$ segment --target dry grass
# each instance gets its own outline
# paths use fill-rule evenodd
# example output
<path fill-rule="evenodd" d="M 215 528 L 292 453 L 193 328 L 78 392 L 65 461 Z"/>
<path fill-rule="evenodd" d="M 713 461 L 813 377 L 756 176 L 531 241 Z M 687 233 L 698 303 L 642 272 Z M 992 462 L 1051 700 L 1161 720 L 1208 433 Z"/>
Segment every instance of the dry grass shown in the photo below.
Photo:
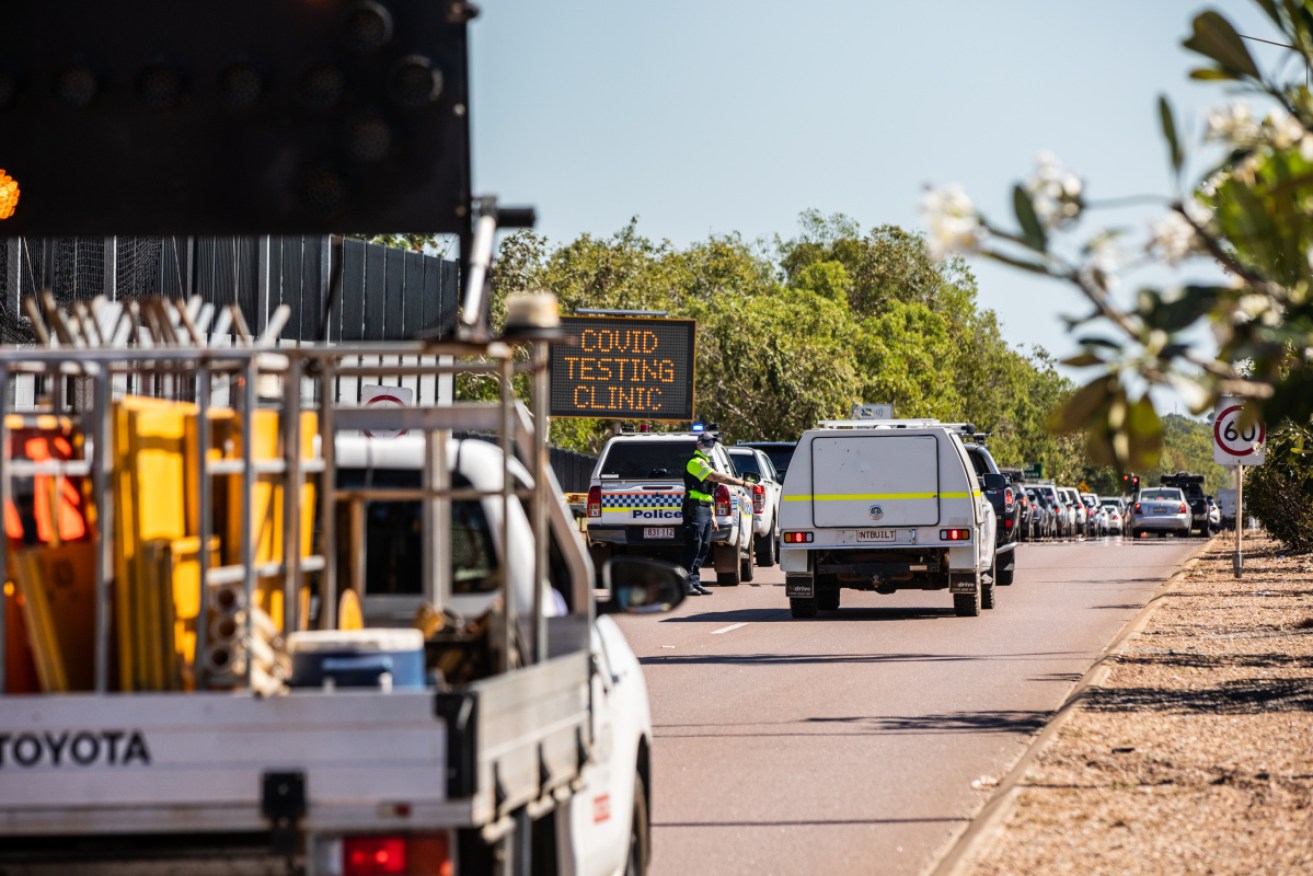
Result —
<path fill-rule="evenodd" d="M 1234 578 L 1231 538 L 1216 538 L 1189 576 L 1168 588 L 1143 632 L 1129 640 L 1103 684 L 1090 689 L 1065 726 L 1032 766 L 1001 833 L 970 872 L 976 876 L 1003 874 L 1313 874 L 1313 556 L 1284 556 L 1275 541 L 1246 533 L 1244 577 Z"/>

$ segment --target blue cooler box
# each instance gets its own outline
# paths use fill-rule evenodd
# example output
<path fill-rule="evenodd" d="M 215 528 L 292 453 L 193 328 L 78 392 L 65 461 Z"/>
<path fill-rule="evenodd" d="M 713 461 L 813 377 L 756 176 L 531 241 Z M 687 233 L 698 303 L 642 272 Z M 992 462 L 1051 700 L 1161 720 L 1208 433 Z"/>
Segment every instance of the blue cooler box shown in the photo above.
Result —
<path fill-rule="evenodd" d="M 425 686 L 423 633 L 414 628 L 379 628 L 347 631 L 340 630 L 295 632 L 287 637 L 287 648 L 292 664 L 291 688 L 347 687 L 352 688 L 420 689 Z"/>

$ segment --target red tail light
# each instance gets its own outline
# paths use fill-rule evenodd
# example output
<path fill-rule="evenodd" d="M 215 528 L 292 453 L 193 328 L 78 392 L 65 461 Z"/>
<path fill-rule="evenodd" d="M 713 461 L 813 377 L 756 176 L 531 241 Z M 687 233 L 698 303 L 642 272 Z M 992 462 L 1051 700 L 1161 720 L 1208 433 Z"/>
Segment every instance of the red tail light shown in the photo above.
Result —
<path fill-rule="evenodd" d="M 349 837 L 343 840 L 343 873 L 347 876 L 391 876 L 391 874 L 404 874 L 408 872 L 405 839 L 400 837 Z"/>
<path fill-rule="evenodd" d="M 964 541 L 970 539 L 971 534 L 969 529 L 947 529 L 939 531 L 941 541 Z"/>
<path fill-rule="evenodd" d="M 1188 507 L 1186 503 L 1182 502 L 1179 506 L 1178 513 L 1184 514 L 1188 511 Z"/>
<path fill-rule="evenodd" d="M 1134 513 L 1141 513 L 1141 503 L 1137 502 L 1134 506 Z"/>
<path fill-rule="evenodd" d="M 1014 522 L 1012 518 L 1005 518 L 1004 522 L 1004 526 L 1005 530 L 1013 527 Z"/>
<path fill-rule="evenodd" d="M 1004 501 L 1005 505 L 1012 505 L 1015 503 L 1016 499 L 1015 495 L 1011 487 L 1009 487 L 1004 489 Z"/>
<path fill-rule="evenodd" d="M 716 516 L 728 516 L 731 512 L 731 501 L 729 489 L 725 484 L 718 484 L 714 493 L 715 509 Z"/>
<path fill-rule="evenodd" d="M 814 540 L 814 533 L 810 532 L 785 532 L 782 539 L 784 543 L 795 544 L 812 543 Z"/>
<path fill-rule="evenodd" d="M 365 836 L 345 837 L 342 842 L 342 876 L 393 876 L 398 873 L 407 876 L 450 876 L 454 873 L 449 838 L 444 834 L 397 836 Z"/>
<path fill-rule="evenodd" d="M 755 514 L 760 514 L 764 511 L 765 499 L 765 487 L 759 484 L 753 485 L 753 509 Z"/>
<path fill-rule="evenodd" d="M 600 518 L 602 515 L 601 500 L 601 490 L 600 486 L 592 486 L 589 490 L 586 503 L 587 517 L 592 518 Z"/>

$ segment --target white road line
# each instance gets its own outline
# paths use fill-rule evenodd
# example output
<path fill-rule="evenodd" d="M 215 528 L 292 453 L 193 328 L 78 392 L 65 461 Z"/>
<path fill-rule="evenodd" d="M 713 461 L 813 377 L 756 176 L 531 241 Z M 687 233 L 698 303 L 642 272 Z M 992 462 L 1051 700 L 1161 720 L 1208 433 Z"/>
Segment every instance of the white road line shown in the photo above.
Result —
<path fill-rule="evenodd" d="M 742 622 L 730 625 L 714 631 L 710 634 L 717 635 L 727 633 L 738 629 L 748 625 L 749 622 Z"/>

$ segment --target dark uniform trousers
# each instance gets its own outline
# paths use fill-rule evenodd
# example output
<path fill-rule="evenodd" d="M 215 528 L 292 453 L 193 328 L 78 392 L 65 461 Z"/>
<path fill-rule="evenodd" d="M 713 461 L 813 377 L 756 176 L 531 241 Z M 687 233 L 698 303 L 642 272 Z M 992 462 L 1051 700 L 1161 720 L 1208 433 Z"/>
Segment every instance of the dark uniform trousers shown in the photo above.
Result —
<path fill-rule="evenodd" d="M 710 503 L 685 502 L 683 506 L 683 535 L 684 543 L 682 564 L 688 573 L 688 584 L 692 589 L 701 586 L 700 570 L 707 561 L 712 541 L 712 507 Z"/>

